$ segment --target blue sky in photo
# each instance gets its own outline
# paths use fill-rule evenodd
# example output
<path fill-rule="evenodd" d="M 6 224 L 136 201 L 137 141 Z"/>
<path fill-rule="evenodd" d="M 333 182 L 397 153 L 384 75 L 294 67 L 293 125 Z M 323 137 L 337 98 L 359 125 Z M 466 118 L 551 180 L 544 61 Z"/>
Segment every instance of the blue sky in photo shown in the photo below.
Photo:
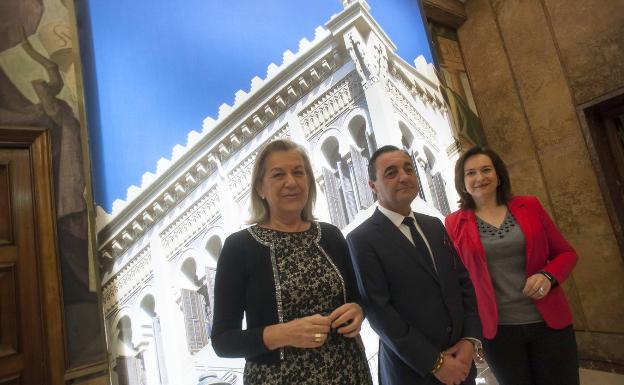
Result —
<path fill-rule="evenodd" d="M 93 57 L 84 59 L 84 70 L 92 74 L 94 84 L 86 83 L 87 106 L 95 104 L 96 108 L 88 108 L 94 191 L 96 203 L 110 212 L 114 199 L 125 199 L 127 188 L 132 184 L 140 186 L 143 172 L 155 172 L 157 159 L 170 157 L 173 145 L 186 143 L 188 133 L 193 129 L 201 133 L 203 119 L 209 116 L 217 119 L 219 106 L 223 103 L 233 104 L 235 92 L 240 89 L 248 92 L 253 76 L 265 77 L 269 63 L 281 64 L 283 51 L 297 52 L 300 39 L 304 37 L 312 41 L 315 27 L 322 25 L 343 8 L 340 0 L 291 1 L 281 0 L 241 0 L 237 1 L 205 0 L 166 1 L 162 0 L 95 0 L 87 2 Z M 421 53 L 431 63 L 431 54 L 417 0 L 368 0 L 372 15 L 396 45 L 398 54 L 410 64 Z"/>

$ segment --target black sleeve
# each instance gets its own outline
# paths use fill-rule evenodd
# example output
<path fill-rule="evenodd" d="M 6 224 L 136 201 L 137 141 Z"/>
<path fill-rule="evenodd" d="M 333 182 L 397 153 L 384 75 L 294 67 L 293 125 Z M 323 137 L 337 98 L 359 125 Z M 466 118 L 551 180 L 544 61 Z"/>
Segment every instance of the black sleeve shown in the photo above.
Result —
<path fill-rule="evenodd" d="M 482 340 L 482 328 L 477 307 L 476 295 L 474 289 L 469 273 L 465 267 L 446 229 L 440 220 L 436 219 L 443 233 L 444 247 L 448 248 L 454 259 L 453 263 L 459 268 L 457 273 L 460 287 L 462 291 L 462 299 L 464 311 L 464 319 L 462 337 L 468 337 Z"/>
<path fill-rule="evenodd" d="M 213 326 L 211 335 L 213 347 L 218 356 L 231 358 L 240 357 L 249 358 L 269 352 L 263 341 L 263 330 L 265 326 L 242 330 L 242 322 L 245 310 L 245 301 L 249 274 L 246 263 L 246 254 L 250 252 L 243 246 L 248 243 L 245 239 L 241 239 L 241 233 L 235 233 L 227 238 L 222 249 L 218 262 L 215 280 L 214 299 L 214 311 Z"/>
<path fill-rule="evenodd" d="M 338 228 L 332 225 L 331 226 L 334 230 L 336 241 L 335 241 L 342 259 L 343 270 L 343 274 L 347 291 L 347 302 L 356 302 L 363 308 L 359 291 L 357 285 L 356 277 L 354 271 L 353 264 L 347 242 L 342 233 Z"/>

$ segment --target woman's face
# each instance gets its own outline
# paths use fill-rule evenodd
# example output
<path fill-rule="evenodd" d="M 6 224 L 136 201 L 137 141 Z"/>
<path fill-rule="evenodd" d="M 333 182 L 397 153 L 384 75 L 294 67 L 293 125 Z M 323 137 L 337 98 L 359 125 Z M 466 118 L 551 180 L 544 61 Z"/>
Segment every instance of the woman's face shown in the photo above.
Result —
<path fill-rule="evenodd" d="M 269 212 L 270 216 L 275 214 L 286 215 L 300 215 L 308 200 L 309 190 L 309 177 L 305 169 L 303 158 L 296 150 L 289 150 L 287 151 L 277 151 L 272 153 L 266 158 L 264 167 L 264 175 L 258 188 L 258 192 L 266 201 L 269 207 Z"/>
<path fill-rule="evenodd" d="M 465 161 L 464 168 L 464 184 L 467 191 L 477 203 L 486 199 L 495 198 L 499 181 L 495 168 L 490 157 L 484 154 L 477 154 L 470 157 Z"/>

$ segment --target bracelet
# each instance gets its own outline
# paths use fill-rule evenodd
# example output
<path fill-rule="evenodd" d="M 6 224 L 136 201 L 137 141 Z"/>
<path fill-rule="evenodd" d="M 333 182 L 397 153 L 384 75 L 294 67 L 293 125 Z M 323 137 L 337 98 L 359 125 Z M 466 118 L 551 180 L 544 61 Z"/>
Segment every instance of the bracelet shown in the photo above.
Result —
<path fill-rule="evenodd" d="M 444 354 L 441 352 L 438 358 L 434 367 L 431 371 L 432 374 L 434 374 L 440 370 L 443 364 L 444 360 Z"/>
<path fill-rule="evenodd" d="M 543 275 L 548 279 L 551 284 L 551 285 L 556 283 L 556 280 L 551 274 L 544 270 L 539 270 L 538 273 Z"/>

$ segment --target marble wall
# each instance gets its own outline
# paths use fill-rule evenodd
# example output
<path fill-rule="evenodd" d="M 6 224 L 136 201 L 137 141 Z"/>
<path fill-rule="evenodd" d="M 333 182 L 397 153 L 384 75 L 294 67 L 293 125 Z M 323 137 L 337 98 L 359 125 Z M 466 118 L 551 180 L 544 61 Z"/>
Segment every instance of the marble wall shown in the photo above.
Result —
<path fill-rule="evenodd" d="M 502 154 L 509 167 L 515 194 L 536 194 L 579 254 L 580 260 L 572 276 L 564 286 L 573 308 L 581 359 L 610 361 L 624 366 L 624 259 L 616 239 L 590 157 L 577 111 L 581 105 L 624 88 L 624 5 L 621 0 L 466 0 L 465 5 L 466 19 L 458 30 L 464 60 L 485 134 L 490 145 Z"/>

